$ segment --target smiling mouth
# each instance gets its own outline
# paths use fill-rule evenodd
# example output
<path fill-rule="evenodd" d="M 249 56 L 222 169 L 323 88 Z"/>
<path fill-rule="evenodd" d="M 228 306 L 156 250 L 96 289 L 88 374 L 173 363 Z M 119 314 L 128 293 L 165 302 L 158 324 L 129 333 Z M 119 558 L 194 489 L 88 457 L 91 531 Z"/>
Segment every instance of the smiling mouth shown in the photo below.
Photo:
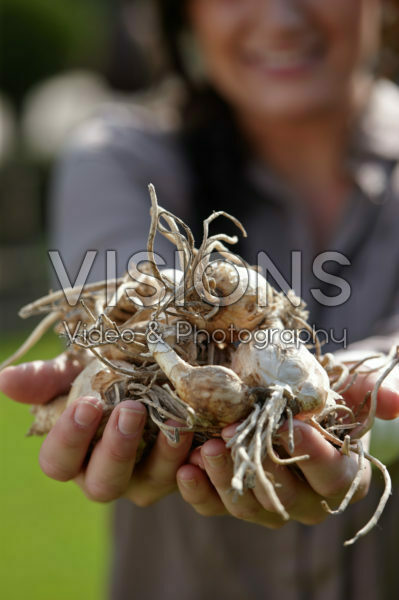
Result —
<path fill-rule="evenodd" d="M 312 44 L 304 47 L 259 50 L 248 50 L 242 54 L 242 61 L 244 65 L 254 68 L 264 73 L 272 75 L 297 75 L 302 74 L 307 71 L 322 59 L 326 51 L 321 44 Z"/>

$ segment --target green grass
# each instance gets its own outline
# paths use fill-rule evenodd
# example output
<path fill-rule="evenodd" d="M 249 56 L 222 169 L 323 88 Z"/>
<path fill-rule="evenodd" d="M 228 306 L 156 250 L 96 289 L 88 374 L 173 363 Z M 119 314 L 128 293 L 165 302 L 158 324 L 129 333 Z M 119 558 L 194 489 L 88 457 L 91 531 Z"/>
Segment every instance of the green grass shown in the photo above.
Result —
<path fill-rule="evenodd" d="M 32 420 L 28 406 L 16 404 L 0 394 L 0 565 L 1 597 L 7 600 L 100 600 L 106 597 L 109 543 L 108 534 L 110 513 L 108 506 L 89 502 L 73 482 L 61 483 L 49 479 L 42 473 L 38 464 L 38 453 L 42 439 L 24 436 Z M 44 359 L 54 357 L 59 351 L 60 347 L 54 334 L 45 337 L 28 355 L 26 359 Z M 0 339 L 0 362 L 15 350 L 23 338 L 19 335 Z"/>

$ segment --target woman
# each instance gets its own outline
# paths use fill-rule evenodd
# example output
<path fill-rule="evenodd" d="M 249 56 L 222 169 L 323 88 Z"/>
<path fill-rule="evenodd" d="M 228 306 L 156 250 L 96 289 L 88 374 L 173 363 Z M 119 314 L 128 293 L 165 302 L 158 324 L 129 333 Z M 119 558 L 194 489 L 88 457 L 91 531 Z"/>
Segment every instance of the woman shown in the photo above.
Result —
<path fill-rule="evenodd" d="M 284 278 L 290 282 L 291 250 L 302 251 L 302 294 L 311 310 L 311 322 L 333 332 L 328 344 L 346 331 L 348 341 L 368 350 L 389 349 L 397 330 L 399 280 L 395 268 L 399 250 L 397 168 L 399 135 L 390 135 L 399 122 L 398 92 L 388 84 L 375 85 L 372 72 L 378 46 L 381 5 L 380 0 L 338 0 L 329 3 L 310 0 L 165 0 L 159 4 L 172 55 L 188 84 L 188 98 L 179 130 L 131 111 L 103 115 L 83 128 L 63 157 L 55 182 L 53 210 L 56 245 L 71 273 L 76 272 L 86 249 L 117 250 L 121 270 L 134 250 L 143 250 L 148 229 L 147 182 L 155 183 L 162 204 L 194 225 L 212 208 L 225 208 L 246 222 L 250 241 L 239 250 L 253 263 L 260 251 L 266 252 Z M 343 496 L 355 474 L 356 461 L 341 454 L 304 423 L 295 424 L 296 451 L 310 454 L 312 459 L 301 464 L 301 477 L 266 464 L 283 485 L 279 493 L 293 520 L 285 526 L 257 488 L 233 503 L 229 490 L 232 468 L 225 442 L 232 428 L 223 431 L 223 440 L 210 440 L 190 455 L 191 435 L 184 435 L 179 445 L 171 447 L 161 433 L 149 458 L 132 473 L 136 448 L 143 428 L 145 409 L 133 400 L 116 409 L 85 470 L 81 467 L 102 411 L 94 400 L 86 397 L 66 411 L 43 443 L 39 462 L 47 475 L 59 480 L 74 479 L 92 500 L 107 501 L 117 499 L 112 598 L 204 598 L 207 594 L 222 598 L 310 598 L 322 592 L 323 597 L 372 598 L 377 587 L 380 596 L 397 581 L 391 560 L 391 530 L 375 531 L 349 551 L 340 549 L 344 538 L 366 520 L 376 501 L 374 489 L 363 503 L 350 507 L 344 517 L 327 519 L 319 503 L 323 497 L 336 504 Z M 0 387 L 17 401 L 43 403 L 66 389 L 79 367 L 62 358 L 46 364 L 12 368 L 0 374 Z M 386 385 L 379 397 L 379 416 L 393 419 L 399 412 L 399 393 Z M 324 271 L 311 269 L 318 252 L 330 250 L 348 256 Z M 373 381 L 360 379 L 345 399 L 353 405 L 359 404 Z M 337 282 L 348 281 L 352 292 L 345 302 L 334 303 Z M 371 476 L 367 469 L 357 499 L 365 497 Z M 196 66 L 195 73 L 187 72 L 184 60 L 189 50 Z M 393 525 L 397 516 L 389 506 L 385 518 Z M 103 279 L 99 262 L 91 276 Z M 159 253 L 167 255 L 168 249 L 160 243 Z"/>

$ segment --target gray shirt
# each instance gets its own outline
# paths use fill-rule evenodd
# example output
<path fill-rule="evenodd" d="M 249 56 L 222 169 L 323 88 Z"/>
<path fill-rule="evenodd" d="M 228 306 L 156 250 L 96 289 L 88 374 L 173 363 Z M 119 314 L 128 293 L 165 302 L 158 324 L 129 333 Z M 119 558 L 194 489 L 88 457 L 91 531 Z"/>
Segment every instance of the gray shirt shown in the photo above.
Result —
<path fill-rule="evenodd" d="M 343 549 L 342 542 L 369 519 L 382 488 L 376 474 L 368 498 L 350 507 L 342 517 L 330 517 L 321 525 L 310 527 L 291 522 L 279 531 L 273 531 L 229 517 L 204 518 L 199 516 L 175 494 L 146 509 L 139 509 L 125 499 L 115 503 L 114 554 L 111 583 L 112 600 L 170 598 L 202 599 L 208 596 L 232 600 L 246 598 L 310 599 L 315 597 L 365 599 L 391 597 L 399 588 L 399 572 L 395 564 L 396 537 L 399 532 L 399 513 L 391 500 L 380 522 L 381 526 L 352 547 Z M 243 251 L 251 262 L 259 251 L 265 252 L 290 283 L 291 250 L 301 251 L 302 269 L 301 293 L 310 308 L 310 322 L 330 333 L 326 349 L 339 349 L 340 343 L 333 340 L 346 338 L 346 343 L 378 350 L 388 350 L 399 333 L 399 171 L 399 92 L 393 84 L 381 81 L 375 89 L 358 129 L 350 164 L 355 187 L 333 238 L 325 243 L 325 250 L 338 252 L 349 260 L 349 264 L 325 263 L 325 270 L 345 280 L 350 286 L 351 294 L 345 302 L 333 307 L 319 304 L 311 290 L 320 289 L 328 298 L 338 294 L 337 280 L 329 283 L 316 276 L 312 267 L 316 254 L 312 245 L 309 227 L 292 199 L 291 192 L 262 166 L 251 163 L 248 175 L 261 192 L 272 193 L 277 202 L 265 202 L 251 208 L 243 219 L 249 236 Z M 114 107 L 90 121 L 72 139 L 56 170 L 51 207 L 54 248 L 59 250 L 73 281 L 87 249 L 99 250 L 91 275 L 92 280 L 105 278 L 105 250 L 117 250 L 119 273 L 123 272 L 133 251 L 145 250 L 149 223 L 148 182 L 154 183 L 158 192 L 160 204 L 189 222 L 193 212 L 190 169 L 184 157 L 177 132 L 156 117 L 134 107 Z M 157 251 L 170 260 L 172 253 L 168 243 L 160 238 Z"/>

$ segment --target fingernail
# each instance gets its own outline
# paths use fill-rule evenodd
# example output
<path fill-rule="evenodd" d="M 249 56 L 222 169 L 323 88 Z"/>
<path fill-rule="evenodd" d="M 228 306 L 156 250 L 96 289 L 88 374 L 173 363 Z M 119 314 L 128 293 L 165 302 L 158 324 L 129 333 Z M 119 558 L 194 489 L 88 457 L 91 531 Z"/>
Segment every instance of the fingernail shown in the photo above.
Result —
<path fill-rule="evenodd" d="M 100 413 L 101 406 L 99 400 L 92 398 L 94 399 L 87 399 L 79 402 L 75 410 L 74 415 L 74 419 L 76 423 L 82 427 L 87 427 L 94 423 L 98 417 Z"/>
<path fill-rule="evenodd" d="M 226 463 L 226 455 L 227 454 L 224 453 L 217 455 L 209 455 L 205 454 L 205 458 L 207 463 L 212 467 L 219 468 L 223 467 Z"/>
<path fill-rule="evenodd" d="M 301 429 L 299 427 L 295 427 L 294 430 L 294 443 L 296 446 L 301 444 L 303 439 L 303 437 Z"/>
<path fill-rule="evenodd" d="M 120 409 L 118 420 L 118 427 L 120 431 L 123 435 L 131 435 L 137 432 L 140 428 L 142 424 L 145 417 L 145 413 L 141 410 L 130 407 L 124 407 Z"/>
<path fill-rule="evenodd" d="M 197 488 L 197 483 L 196 479 L 179 479 L 180 484 L 184 487 L 188 489 L 194 489 L 196 486 Z"/>
<path fill-rule="evenodd" d="M 294 445 L 295 447 L 300 445 L 303 439 L 302 431 L 301 431 L 300 427 L 294 427 Z M 285 442 L 288 443 L 289 437 L 289 433 L 288 428 L 287 430 L 281 431 L 279 433 L 280 438 Z"/>
<path fill-rule="evenodd" d="M 227 441 L 234 437 L 236 433 L 237 425 L 233 425 L 226 427 L 222 432 L 222 436 L 223 440 Z"/>

